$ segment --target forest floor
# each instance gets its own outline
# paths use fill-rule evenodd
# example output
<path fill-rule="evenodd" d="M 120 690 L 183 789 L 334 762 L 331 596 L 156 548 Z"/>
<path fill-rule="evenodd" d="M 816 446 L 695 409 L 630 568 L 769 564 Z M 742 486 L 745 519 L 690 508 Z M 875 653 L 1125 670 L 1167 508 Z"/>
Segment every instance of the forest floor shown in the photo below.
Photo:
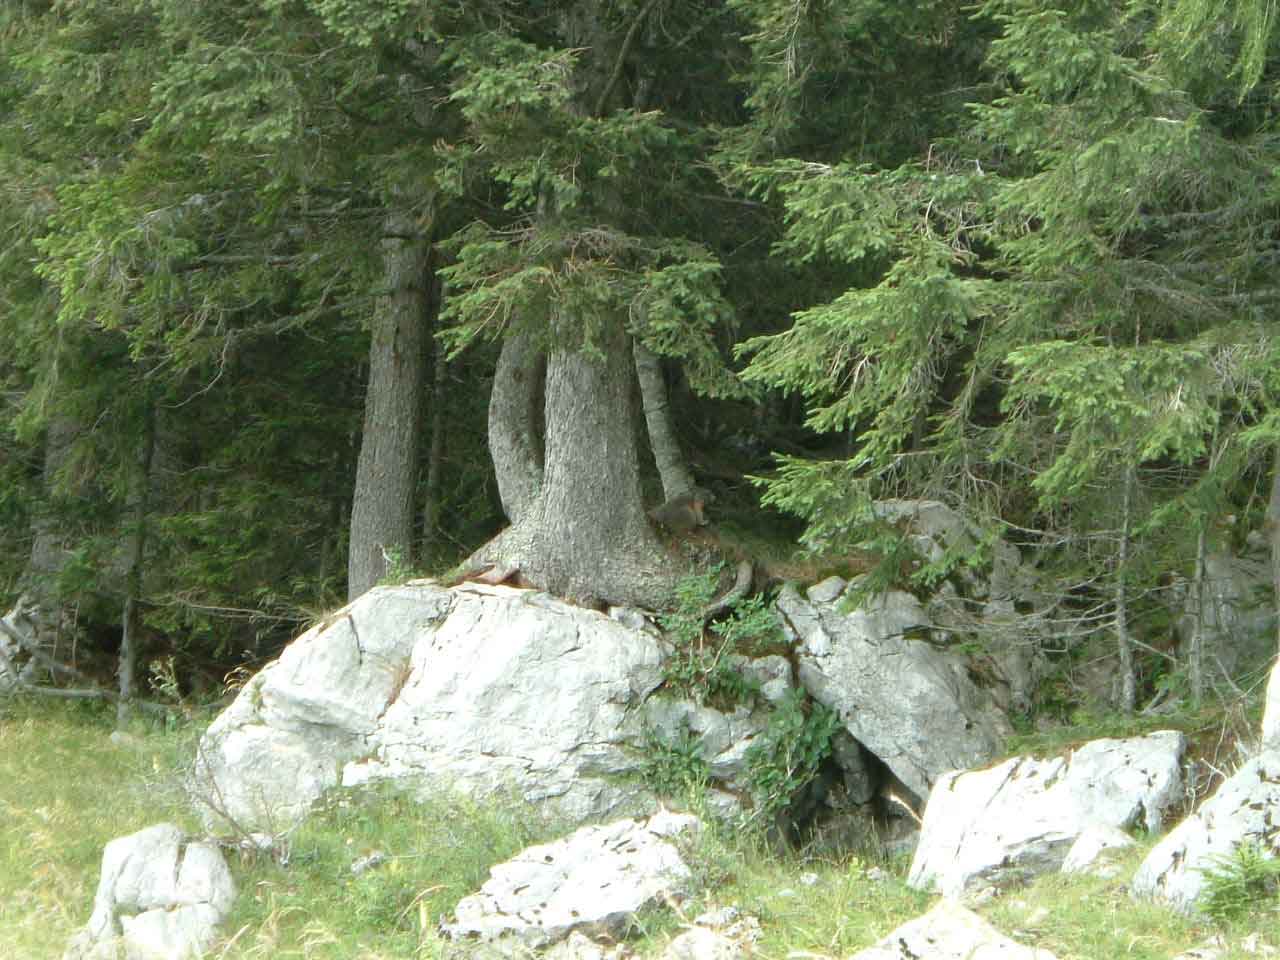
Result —
<path fill-rule="evenodd" d="M 439 920 L 486 879 L 489 866 L 559 831 L 529 811 L 496 810 L 453 799 L 423 804 L 386 790 L 335 795 L 293 835 L 289 863 L 232 857 L 239 897 L 214 957 L 373 960 L 443 957 L 446 945 L 437 934 Z M 60 957 L 67 940 L 89 917 L 105 842 L 164 819 L 198 831 L 182 792 L 183 774 L 208 715 L 179 723 L 136 722 L 126 738 L 111 739 L 114 716 L 99 707 L 19 700 L 0 704 L 0 956 L 9 960 L 48 960 Z M 935 899 L 905 887 L 906 861 L 869 856 L 834 859 L 778 854 L 750 835 L 711 829 L 690 852 L 697 887 L 682 916 L 666 908 L 640 914 L 629 939 L 639 957 L 656 956 L 693 916 L 710 907 L 732 905 L 759 919 L 764 933 L 756 952 L 766 960 L 846 958 L 927 909 Z M 1217 960 L 1257 957 L 1256 943 L 1280 945 L 1278 902 L 1272 893 L 1230 924 L 1195 923 L 1154 905 L 1131 901 L 1123 882 L 1157 838 L 1140 838 L 1117 879 L 1048 877 L 1000 897 L 979 909 L 999 930 L 1025 944 L 1050 950 L 1060 960 L 1168 960 L 1218 937 L 1223 944 Z M 349 865 L 376 849 L 391 855 L 383 867 L 354 876 Z"/>

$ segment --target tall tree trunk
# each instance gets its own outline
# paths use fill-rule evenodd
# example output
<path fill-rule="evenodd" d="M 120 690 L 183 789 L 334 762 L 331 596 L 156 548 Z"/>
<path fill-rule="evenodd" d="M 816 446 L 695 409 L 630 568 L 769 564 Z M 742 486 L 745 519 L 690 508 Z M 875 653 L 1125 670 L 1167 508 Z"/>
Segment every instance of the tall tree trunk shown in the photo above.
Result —
<path fill-rule="evenodd" d="M 499 561 L 517 566 L 529 582 L 577 602 L 629 603 L 656 608 L 667 602 L 681 571 L 656 538 L 643 509 L 633 426 L 632 361 L 620 322 L 612 322 L 608 334 L 601 337 L 599 357 L 573 350 L 557 350 L 548 355 L 545 391 L 545 465 L 535 497 L 523 507 L 510 527 L 473 556 L 474 563 Z M 528 470 L 529 461 L 521 444 L 493 449 L 500 490 L 511 485 L 510 474 Z M 499 403 L 490 409 L 520 414 L 520 404 Z M 512 362 L 507 370 L 528 369 Z M 514 432 L 509 423 L 502 432 Z"/>
<path fill-rule="evenodd" d="M 1199 707 L 1203 700 L 1204 690 L 1203 658 L 1205 630 L 1205 603 L 1207 552 L 1207 536 L 1208 518 L 1202 516 L 1198 531 L 1192 590 L 1195 608 L 1195 618 L 1187 651 L 1187 661 L 1193 707 Z"/>
<path fill-rule="evenodd" d="M 1114 625 L 1121 676 L 1121 709 L 1127 714 L 1133 713 L 1136 703 L 1136 674 L 1133 653 L 1133 646 L 1129 631 L 1128 587 L 1132 502 L 1136 478 L 1134 469 L 1131 465 L 1126 470 L 1123 484 L 1122 503 L 1122 526 L 1118 551 L 1115 592 L 1115 616 Z"/>
<path fill-rule="evenodd" d="M 118 661 L 118 679 L 117 724 L 122 725 L 129 719 L 133 706 L 137 654 L 141 627 L 141 605 L 152 463 L 154 457 L 156 428 L 154 408 L 150 404 L 144 414 L 144 428 L 130 483 L 131 489 L 125 513 L 128 533 L 125 539 L 126 559 L 126 584 L 121 643 Z"/>
<path fill-rule="evenodd" d="M 635 366 L 640 385 L 645 419 L 650 443 L 663 488 L 663 500 L 668 503 L 679 495 L 692 493 L 694 481 L 678 442 L 672 419 L 668 393 L 659 358 L 637 339 L 633 347 Z"/>
<path fill-rule="evenodd" d="M 370 362 L 363 430 L 352 505 L 348 559 L 348 600 L 360 596 L 386 575 L 389 558 L 408 566 L 413 560 L 414 491 L 417 473 L 417 448 L 424 338 L 428 312 L 427 277 L 430 241 L 408 215 L 399 210 L 386 217 L 386 237 L 383 242 L 384 272 L 388 293 L 379 300 L 371 325 Z"/>

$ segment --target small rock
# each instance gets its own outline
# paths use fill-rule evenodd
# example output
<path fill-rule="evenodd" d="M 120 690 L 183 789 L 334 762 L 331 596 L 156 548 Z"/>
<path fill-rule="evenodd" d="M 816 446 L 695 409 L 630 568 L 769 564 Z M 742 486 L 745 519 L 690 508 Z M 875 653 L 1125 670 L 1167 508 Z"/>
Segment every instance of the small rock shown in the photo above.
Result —
<path fill-rule="evenodd" d="M 351 865 L 350 870 L 353 875 L 358 876 L 385 863 L 389 857 L 381 850 L 376 850 L 371 853 L 354 861 Z"/>

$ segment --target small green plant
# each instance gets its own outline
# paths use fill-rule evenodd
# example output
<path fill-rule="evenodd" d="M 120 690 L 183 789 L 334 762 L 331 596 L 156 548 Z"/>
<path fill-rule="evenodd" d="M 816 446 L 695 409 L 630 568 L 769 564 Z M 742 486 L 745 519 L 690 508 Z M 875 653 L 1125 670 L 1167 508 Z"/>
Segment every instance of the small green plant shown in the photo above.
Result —
<path fill-rule="evenodd" d="M 707 704 L 728 710 L 759 692 L 759 683 L 744 675 L 728 655 L 728 642 L 723 642 L 715 649 L 699 647 L 681 649 L 666 660 L 663 666 L 663 678 L 669 687 L 685 693 L 699 704 Z"/>
<path fill-rule="evenodd" d="M 662 628 L 675 645 L 675 651 L 664 665 L 664 679 L 670 687 L 685 692 L 698 703 L 729 709 L 758 693 L 758 684 L 742 674 L 734 655 L 757 653 L 778 638 L 779 627 L 775 616 L 763 597 L 744 598 L 731 605 L 728 617 L 713 624 L 709 630 L 719 641 L 713 644 L 707 642 L 706 611 L 714 598 L 723 566 L 719 564 L 707 573 L 686 578 L 677 585 L 677 608 L 660 619 Z"/>
<path fill-rule="evenodd" d="M 767 822 L 788 807 L 797 793 L 815 778 L 823 761 L 831 754 L 833 737 L 841 724 L 835 711 L 806 697 L 802 691 L 796 690 L 778 704 L 770 716 L 766 731 L 748 751 L 746 757 L 749 781 L 755 807 L 752 819 Z"/>
<path fill-rule="evenodd" d="M 1280 885 L 1280 862 L 1256 843 L 1241 844 L 1233 853 L 1212 858 L 1213 865 L 1202 870 L 1205 885 L 1202 905 L 1205 913 L 1219 923 L 1227 923 L 1257 909 L 1261 902 L 1275 899 Z"/>
<path fill-rule="evenodd" d="M 641 781 L 660 797 L 682 800 L 694 800 L 701 795 L 710 779 L 709 765 L 702 756 L 699 738 L 686 726 L 672 737 L 664 737 L 655 730 L 645 731 L 644 758 L 640 771 Z"/>

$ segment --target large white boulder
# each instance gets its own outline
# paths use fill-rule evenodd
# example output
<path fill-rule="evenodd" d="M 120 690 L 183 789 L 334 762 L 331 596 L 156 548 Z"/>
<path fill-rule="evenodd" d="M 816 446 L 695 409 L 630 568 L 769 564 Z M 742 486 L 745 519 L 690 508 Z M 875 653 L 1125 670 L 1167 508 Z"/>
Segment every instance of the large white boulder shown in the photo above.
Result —
<path fill-rule="evenodd" d="M 1135 874 L 1131 889 L 1136 896 L 1162 900 L 1182 912 L 1193 912 L 1205 886 L 1204 870 L 1220 865 L 1220 858 L 1229 857 L 1241 844 L 1256 844 L 1267 856 L 1277 854 L 1276 824 L 1280 821 L 1280 750 L 1271 749 L 1248 761 L 1219 787 L 1215 793 L 1153 848 Z"/>
<path fill-rule="evenodd" d="M 1054 955 L 1046 950 L 1024 946 L 1005 936 L 975 913 L 949 899 L 943 899 L 927 913 L 899 927 L 874 945 L 858 952 L 849 960 L 1055 960 Z"/>
<path fill-rule="evenodd" d="M 991 696 L 972 681 L 965 658 L 917 637 L 931 626 L 927 613 L 915 596 L 894 590 L 848 613 L 841 612 L 838 600 L 815 588 L 807 599 L 790 587 L 779 595 L 777 606 L 789 631 L 798 641 L 799 680 L 814 699 L 835 710 L 847 731 L 890 769 L 919 800 L 927 797 L 935 781 L 947 771 L 971 768 L 996 756 L 1011 728 Z"/>
<path fill-rule="evenodd" d="M 699 829 L 697 817 L 661 812 L 644 821 L 626 819 L 599 826 L 583 827 L 562 840 L 527 848 L 510 860 L 493 867 L 481 891 L 458 902 L 453 921 L 442 924 L 442 930 L 454 940 L 511 938 L 527 947 L 542 946 L 563 939 L 576 930 L 600 934 L 619 934 L 633 915 L 643 907 L 681 895 L 691 873 L 672 840 Z"/>
<path fill-rule="evenodd" d="M 1043 761 L 1019 756 L 986 770 L 950 773 L 940 779 L 929 796 L 917 849 L 907 881 L 911 886 L 957 898 L 977 885 L 1002 885 L 1060 869 L 1075 840 L 1091 826 L 1106 826 L 1124 829 L 1140 825 L 1155 833 L 1163 828 L 1166 812 L 1183 798 L 1181 759 L 1187 745 L 1181 732 L 1163 731 L 1130 740 L 1095 740 L 1066 755 Z"/>
<path fill-rule="evenodd" d="M 628 628 L 600 613 L 565 604 L 538 592 L 470 584 L 449 590 L 429 582 L 373 589 L 299 638 L 251 681 L 202 738 L 192 793 L 210 819 L 238 830 L 281 831 L 297 820 L 326 788 L 386 778 L 480 794 L 504 792 L 529 802 L 550 802 L 560 815 L 580 821 L 638 809 L 651 801 L 630 775 L 639 767 L 643 719 L 637 707 L 662 683 L 662 647 L 654 632 Z"/>
<path fill-rule="evenodd" d="M 164 822 L 106 844 L 92 915 L 86 927 L 72 938 L 63 960 L 95 960 L 118 957 L 121 948 L 127 960 L 193 960 L 204 955 L 217 939 L 219 926 L 236 898 L 235 886 L 221 853 L 214 844 L 188 841 L 176 826 Z"/>

